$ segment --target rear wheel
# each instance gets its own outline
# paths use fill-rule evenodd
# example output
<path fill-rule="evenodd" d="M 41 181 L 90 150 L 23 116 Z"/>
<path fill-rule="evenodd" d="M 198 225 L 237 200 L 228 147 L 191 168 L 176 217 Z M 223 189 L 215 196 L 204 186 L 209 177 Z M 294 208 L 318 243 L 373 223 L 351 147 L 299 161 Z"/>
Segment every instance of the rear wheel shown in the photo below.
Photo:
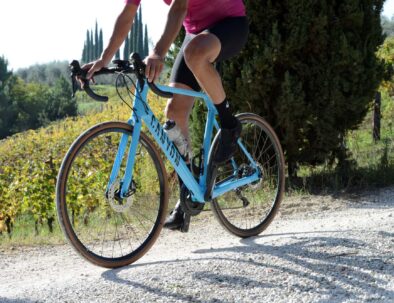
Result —
<path fill-rule="evenodd" d="M 212 201 L 212 207 L 213 211 L 221 225 L 231 233 L 240 237 L 249 237 L 257 235 L 267 228 L 272 221 L 279 208 L 283 196 L 285 180 L 284 167 L 284 159 L 282 149 L 276 134 L 266 121 L 258 115 L 246 113 L 238 116 L 242 126 L 241 141 L 257 164 L 257 168 L 253 167 L 251 163 L 238 145 L 237 149 L 232 160 L 217 168 L 215 183 L 216 185 L 230 178 L 239 178 L 254 174 L 257 170 L 260 176 L 259 180 L 226 193 L 217 198 Z M 212 146 L 213 151 L 218 143 L 218 136 L 216 136 Z"/>
<path fill-rule="evenodd" d="M 127 265 L 142 257 L 153 244 L 161 231 L 166 212 L 168 200 L 168 188 L 165 167 L 156 149 L 150 139 L 142 133 L 139 140 L 133 174 L 133 180 L 126 198 L 119 198 L 119 191 L 123 180 L 119 178 L 124 176 L 127 157 L 127 150 L 120 165 L 120 169 L 117 180 L 107 189 L 112 167 L 117 153 L 120 140 L 124 135 L 130 144 L 132 136 L 132 126 L 119 122 L 108 122 L 93 127 L 81 135 L 70 148 L 64 159 L 59 173 L 56 194 L 57 209 L 60 225 L 67 238 L 76 251 L 89 261 L 97 265 L 110 268 L 118 267 Z"/>

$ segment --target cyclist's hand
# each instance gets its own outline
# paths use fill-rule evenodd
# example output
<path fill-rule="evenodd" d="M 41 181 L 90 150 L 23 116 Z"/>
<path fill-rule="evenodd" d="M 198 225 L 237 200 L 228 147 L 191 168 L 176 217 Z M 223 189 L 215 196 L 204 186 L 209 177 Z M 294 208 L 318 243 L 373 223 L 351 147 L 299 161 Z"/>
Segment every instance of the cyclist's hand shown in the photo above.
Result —
<path fill-rule="evenodd" d="M 158 55 L 156 54 L 152 54 L 147 57 L 146 57 L 144 61 L 146 65 L 145 74 L 149 82 L 153 82 L 158 79 L 159 76 L 163 69 L 164 65 L 164 59 Z"/>
<path fill-rule="evenodd" d="M 94 83 L 94 79 L 93 77 L 94 73 L 100 70 L 107 65 L 105 63 L 102 59 L 98 59 L 98 60 L 86 64 L 82 66 L 82 70 L 83 69 L 88 71 L 86 77 L 88 80 L 92 80 Z M 80 78 L 78 79 L 80 83 L 82 88 L 83 88 L 84 83 L 83 82 Z"/>

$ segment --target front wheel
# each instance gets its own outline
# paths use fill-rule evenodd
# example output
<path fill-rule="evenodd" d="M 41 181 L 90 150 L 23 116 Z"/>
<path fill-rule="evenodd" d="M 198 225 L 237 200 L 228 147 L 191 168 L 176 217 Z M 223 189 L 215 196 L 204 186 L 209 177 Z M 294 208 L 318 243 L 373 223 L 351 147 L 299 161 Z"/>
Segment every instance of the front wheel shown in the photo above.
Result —
<path fill-rule="evenodd" d="M 280 143 L 274 131 L 264 119 L 257 115 L 249 113 L 237 115 L 242 125 L 242 131 L 240 140 L 257 165 L 253 165 L 239 145 L 232 159 L 232 160 L 217 168 L 215 184 L 219 184 L 232 178 L 239 178 L 253 174 L 257 171 L 260 177 L 259 180 L 222 195 L 212 201 L 212 208 L 214 213 L 221 225 L 231 233 L 244 238 L 258 235 L 267 228 L 272 221 L 279 208 L 283 196 L 285 181 L 284 157 Z M 211 147 L 213 151 L 218 143 L 218 136 L 216 136 Z"/>
<path fill-rule="evenodd" d="M 153 244 L 161 231 L 166 212 L 168 200 L 168 188 L 165 168 L 163 162 L 151 140 L 141 132 L 134 165 L 133 179 L 126 197 L 120 198 L 119 193 L 125 172 L 127 157 L 127 148 L 123 157 L 117 157 L 118 149 L 121 138 L 126 139 L 128 147 L 132 139 L 133 127 L 123 122 L 106 122 L 93 127 L 82 134 L 73 144 L 66 155 L 60 168 L 56 190 L 56 198 L 57 208 L 60 225 L 67 238 L 76 251 L 86 259 L 97 265 L 110 268 L 125 266 L 139 259 Z M 117 179 L 109 187 L 108 184 L 115 158 L 120 159 L 120 167 Z"/>

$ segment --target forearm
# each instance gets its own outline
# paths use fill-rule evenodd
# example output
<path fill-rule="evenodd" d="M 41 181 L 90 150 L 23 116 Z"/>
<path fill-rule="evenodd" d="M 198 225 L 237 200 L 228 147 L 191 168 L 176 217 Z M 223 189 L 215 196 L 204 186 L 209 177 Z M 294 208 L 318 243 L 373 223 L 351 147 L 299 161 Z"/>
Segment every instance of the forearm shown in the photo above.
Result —
<path fill-rule="evenodd" d="M 138 7 L 133 4 L 125 5 L 123 10 L 118 17 L 115 23 L 112 35 L 109 41 L 108 45 L 103 52 L 101 58 L 107 66 L 111 60 L 126 38 L 132 26 L 134 18 L 136 14 Z"/>
<path fill-rule="evenodd" d="M 187 10 L 187 5 L 188 1 L 182 0 L 184 1 L 174 1 L 169 10 L 167 19 L 165 27 L 163 33 L 161 37 L 155 46 L 153 52 L 162 58 L 164 58 L 168 50 L 180 31 L 183 21 L 186 16 Z"/>

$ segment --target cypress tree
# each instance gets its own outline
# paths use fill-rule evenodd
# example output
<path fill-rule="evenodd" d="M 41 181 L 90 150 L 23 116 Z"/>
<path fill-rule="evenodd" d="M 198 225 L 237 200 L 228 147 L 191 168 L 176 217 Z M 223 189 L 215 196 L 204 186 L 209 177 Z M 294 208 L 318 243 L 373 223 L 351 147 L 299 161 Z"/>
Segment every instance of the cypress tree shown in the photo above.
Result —
<path fill-rule="evenodd" d="M 86 58 L 85 62 L 89 62 L 90 60 L 91 49 L 90 34 L 89 30 L 87 30 L 86 37 L 86 47 L 85 60 Z"/>
<path fill-rule="evenodd" d="M 97 19 L 95 24 L 94 41 L 94 60 L 98 58 L 100 54 L 99 45 L 99 37 L 98 26 Z"/>
<path fill-rule="evenodd" d="M 82 62 L 89 62 L 98 59 L 103 51 L 103 32 L 101 28 L 99 31 L 97 21 L 96 21 L 94 34 L 93 35 L 93 30 L 87 30 L 86 35 L 86 41 L 85 41 L 82 53 Z"/>
<path fill-rule="evenodd" d="M 103 33 L 102 29 L 100 29 L 99 40 L 99 48 L 98 57 L 100 57 L 103 51 L 104 42 L 103 41 Z"/>
<path fill-rule="evenodd" d="M 89 62 L 94 60 L 95 58 L 94 42 L 93 35 L 93 30 L 91 30 L 90 33 L 90 44 L 89 51 L 90 49 L 89 56 L 89 60 L 88 60 Z"/>
<path fill-rule="evenodd" d="M 223 64 L 223 74 L 225 87 L 227 94 L 240 111 L 253 111 L 265 117 L 275 129 L 281 140 L 289 166 L 289 174 L 296 175 L 295 167 L 301 163 L 316 165 L 329 160 L 343 159 L 343 139 L 349 130 L 357 128 L 365 116 L 374 94 L 383 76 L 381 63 L 376 57 L 375 52 L 383 40 L 380 17 L 384 0 L 341 0 L 319 1 L 312 0 L 264 1 L 246 0 L 250 31 L 247 45 L 238 57 Z"/>
<path fill-rule="evenodd" d="M 133 39 L 133 43 L 134 51 L 137 52 L 138 52 L 138 38 L 139 28 L 138 30 L 139 24 L 139 11 L 138 11 L 135 18 L 134 23 L 133 29 L 132 31 Z"/>
<path fill-rule="evenodd" d="M 119 48 L 115 54 L 115 58 L 116 60 L 120 59 L 120 50 Z"/>
<path fill-rule="evenodd" d="M 123 58 L 124 60 L 128 60 L 130 53 L 129 43 L 129 39 L 128 36 L 125 40 L 123 54 Z"/>
<path fill-rule="evenodd" d="M 82 60 L 81 58 L 82 63 L 86 63 L 87 61 L 87 45 L 85 41 L 82 53 Z"/>
<path fill-rule="evenodd" d="M 134 31 L 134 23 L 132 27 L 132 28 L 129 33 L 129 45 L 130 53 L 131 53 L 135 52 L 134 37 L 133 35 Z"/>
<path fill-rule="evenodd" d="M 149 44 L 148 29 L 146 23 L 145 25 L 144 42 L 144 46 L 143 50 L 144 48 L 143 54 L 144 52 L 144 57 L 148 56 L 149 54 Z"/>
<path fill-rule="evenodd" d="M 139 54 L 143 54 L 143 44 L 144 46 L 143 37 L 143 29 L 142 16 L 142 12 L 141 7 L 140 5 L 138 13 L 139 15 L 138 22 L 139 20 L 138 26 L 138 30 L 137 35 L 138 39 L 137 42 L 136 49 Z"/>

